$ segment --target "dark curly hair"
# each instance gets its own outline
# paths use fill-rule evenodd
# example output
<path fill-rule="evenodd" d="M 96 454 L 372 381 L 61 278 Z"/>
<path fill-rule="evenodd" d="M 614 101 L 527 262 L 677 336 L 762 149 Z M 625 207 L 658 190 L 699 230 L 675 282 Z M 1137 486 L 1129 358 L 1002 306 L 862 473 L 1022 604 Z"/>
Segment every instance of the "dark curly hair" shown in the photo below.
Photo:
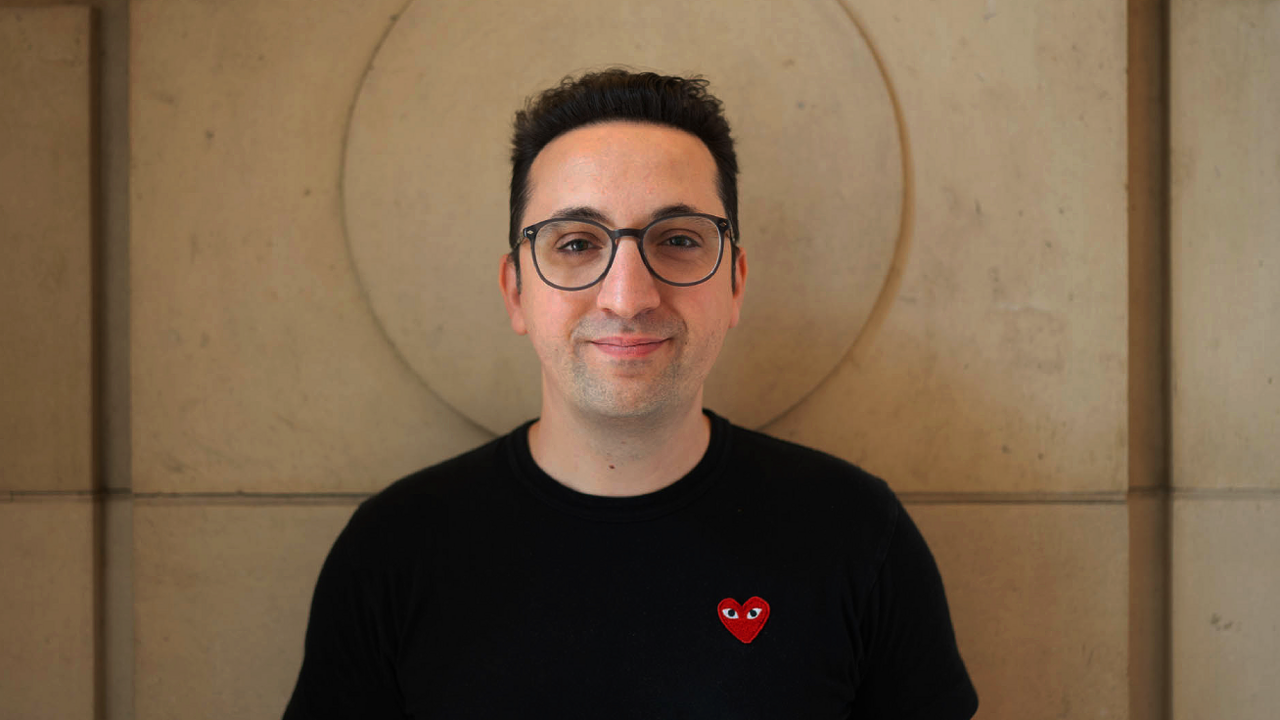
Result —
<path fill-rule="evenodd" d="M 718 169 L 718 192 L 730 222 L 733 257 L 737 255 L 738 229 L 737 160 L 729 125 L 723 114 L 722 102 L 707 91 L 708 81 L 700 77 L 685 78 L 646 72 L 636 73 L 623 68 L 611 68 L 586 74 L 578 78 L 566 77 L 558 85 L 530 98 L 523 109 L 516 113 L 512 146 L 509 240 L 518 272 L 518 249 L 521 219 L 528 201 L 528 174 L 533 161 L 545 146 L 560 135 L 581 127 L 613 120 L 625 120 L 668 126 L 685 131 L 699 138 L 710 151 Z"/>

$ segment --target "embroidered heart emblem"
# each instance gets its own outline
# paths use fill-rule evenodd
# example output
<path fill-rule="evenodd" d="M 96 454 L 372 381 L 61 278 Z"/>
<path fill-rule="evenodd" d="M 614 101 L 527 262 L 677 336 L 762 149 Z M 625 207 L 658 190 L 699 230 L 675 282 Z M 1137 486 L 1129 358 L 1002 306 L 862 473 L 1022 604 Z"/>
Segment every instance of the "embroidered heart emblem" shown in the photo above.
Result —
<path fill-rule="evenodd" d="M 751 643 L 762 629 L 769 616 L 770 608 L 768 603 L 759 597 L 753 597 L 744 603 L 740 604 L 732 598 L 726 598 L 720 602 L 717 609 L 719 618 L 723 625 L 739 640 L 744 643 Z"/>

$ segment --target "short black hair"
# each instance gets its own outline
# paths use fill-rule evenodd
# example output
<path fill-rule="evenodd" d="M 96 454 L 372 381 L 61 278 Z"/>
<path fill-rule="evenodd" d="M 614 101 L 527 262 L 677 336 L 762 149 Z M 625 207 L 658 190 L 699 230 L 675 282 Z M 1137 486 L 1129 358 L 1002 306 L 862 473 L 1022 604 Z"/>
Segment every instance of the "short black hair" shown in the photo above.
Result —
<path fill-rule="evenodd" d="M 577 128 L 617 120 L 655 124 L 683 130 L 699 138 L 709 150 L 717 166 L 719 195 L 730 223 L 730 235 L 735 259 L 739 237 L 737 181 L 738 166 L 734 144 L 721 102 L 707 90 L 708 81 L 700 77 L 666 76 L 651 72 L 636 72 L 617 67 L 584 74 L 577 78 L 568 75 L 558 85 L 528 99 L 524 108 L 516 113 L 512 146 L 512 176 L 510 190 L 509 243 L 518 268 L 517 249 L 520 241 L 521 219 L 528 202 L 528 175 L 533 161 L 546 145 L 559 136 Z"/>

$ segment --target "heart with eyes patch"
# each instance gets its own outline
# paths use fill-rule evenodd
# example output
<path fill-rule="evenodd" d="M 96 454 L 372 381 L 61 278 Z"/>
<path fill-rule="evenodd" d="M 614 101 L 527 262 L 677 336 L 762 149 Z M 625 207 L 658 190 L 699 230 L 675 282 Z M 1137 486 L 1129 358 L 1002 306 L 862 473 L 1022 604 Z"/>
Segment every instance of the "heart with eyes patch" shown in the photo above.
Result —
<path fill-rule="evenodd" d="M 739 640 L 744 643 L 751 643 L 763 628 L 769 616 L 770 608 L 768 603 L 759 597 L 752 597 L 744 603 L 740 604 L 732 598 L 727 598 L 718 603 L 717 614 L 724 627 Z"/>

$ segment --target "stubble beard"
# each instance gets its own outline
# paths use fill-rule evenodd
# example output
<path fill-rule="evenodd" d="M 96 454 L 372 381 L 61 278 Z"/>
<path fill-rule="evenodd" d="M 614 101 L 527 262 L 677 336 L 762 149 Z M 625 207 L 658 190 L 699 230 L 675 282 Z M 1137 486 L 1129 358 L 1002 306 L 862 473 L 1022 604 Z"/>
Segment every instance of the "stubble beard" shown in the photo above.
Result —
<path fill-rule="evenodd" d="M 604 420 L 636 421 L 643 420 L 657 421 L 680 410 L 682 406 L 697 389 L 684 386 L 696 381 L 689 376 L 693 369 L 687 366 L 685 354 L 688 338 L 686 325 L 678 319 L 661 320 L 638 318 L 622 323 L 615 321 L 585 320 L 574 330 L 574 354 L 569 375 L 574 386 L 574 393 L 580 410 Z M 634 361 L 637 373 L 633 376 L 614 368 L 602 367 L 585 356 L 593 352 L 589 338 L 636 334 L 664 337 L 673 346 L 657 351 L 669 354 L 669 361 L 655 373 L 645 360 Z"/>

